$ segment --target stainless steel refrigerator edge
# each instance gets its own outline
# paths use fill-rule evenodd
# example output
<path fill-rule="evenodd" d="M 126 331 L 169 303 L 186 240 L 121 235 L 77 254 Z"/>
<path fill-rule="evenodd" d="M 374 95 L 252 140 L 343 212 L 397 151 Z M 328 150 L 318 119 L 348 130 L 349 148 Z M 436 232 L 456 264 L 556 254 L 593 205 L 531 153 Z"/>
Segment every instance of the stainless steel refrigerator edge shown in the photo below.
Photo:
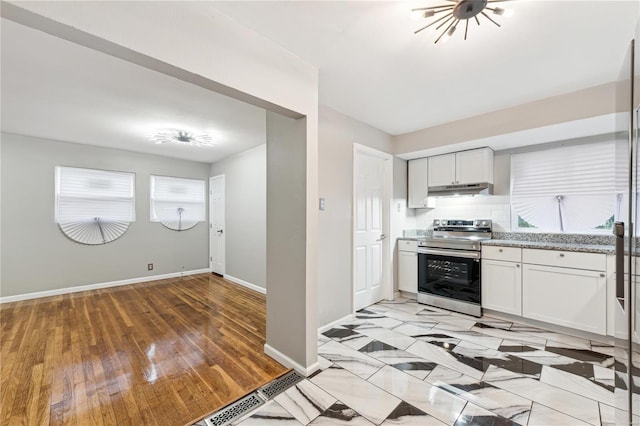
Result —
<path fill-rule="evenodd" d="M 625 176 L 617 189 L 623 192 L 620 198 L 622 207 L 613 231 L 616 238 L 616 300 L 609 306 L 614 308 L 615 334 L 615 381 L 614 398 L 616 407 L 615 424 L 638 424 L 640 412 L 640 382 L 634 383 L 634 375 L 639 381 L 640 355 L 640 316 L 638 299 L 640 295 L 636 290 L 636 283 L 639 279 L 635 264 L 638 259 L 638 236 L 640 228 L 638 224 L 638 138 L 640 130 L 640 55 L 638 47 L 640 26 L 639 22 L 635 36 L 635 40 L 631 40 L 616 87 L 616 138 L 622 138 L 627 145 L 626 152 L 622 153 L 626 170 L 619 176 Z"/>

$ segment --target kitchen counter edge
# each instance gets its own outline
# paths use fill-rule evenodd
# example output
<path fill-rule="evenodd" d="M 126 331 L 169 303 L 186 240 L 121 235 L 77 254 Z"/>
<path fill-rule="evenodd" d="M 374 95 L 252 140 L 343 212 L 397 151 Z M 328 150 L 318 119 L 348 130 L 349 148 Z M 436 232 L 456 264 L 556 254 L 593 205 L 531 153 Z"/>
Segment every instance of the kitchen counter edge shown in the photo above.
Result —
<path fill-rule="evenodd" d="M 615 246 L 611 245 L 602 245 L 582 244 L 566 243 L 544 242 L 521 241 L 515 240 L 505 240 L 494 239 L 481 241 L 481 245 L 492 246 L 514 247 L 536 249 L 569 251 L 576 252 L 594 253 L 615 254 Z"/>

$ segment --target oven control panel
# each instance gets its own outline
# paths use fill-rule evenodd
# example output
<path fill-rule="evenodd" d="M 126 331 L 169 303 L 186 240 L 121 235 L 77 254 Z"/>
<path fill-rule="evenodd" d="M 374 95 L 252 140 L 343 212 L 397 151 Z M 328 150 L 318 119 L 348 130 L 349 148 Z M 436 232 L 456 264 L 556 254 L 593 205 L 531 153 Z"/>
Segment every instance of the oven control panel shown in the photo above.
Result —
<path fill-rule="evenodd" d="M 434 230 L 441 227 L 446 228 L 464 228 L 468 229 L 470 228 L 485 229 L 492 229 L 492 220 L 488 219 L 461 220 L 459 219 L 435 219 L 433 223 Z"/>

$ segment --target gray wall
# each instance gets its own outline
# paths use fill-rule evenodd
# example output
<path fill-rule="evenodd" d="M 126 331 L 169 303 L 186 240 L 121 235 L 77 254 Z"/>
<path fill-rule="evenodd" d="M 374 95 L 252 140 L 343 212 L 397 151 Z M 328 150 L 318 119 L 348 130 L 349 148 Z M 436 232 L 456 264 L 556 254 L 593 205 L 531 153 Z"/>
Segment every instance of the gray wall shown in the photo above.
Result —
<path fill-rule="evenodd" d="M 395 156 L 393 162 L 393 200 L 391 208 L 391 213 L 392 237 L 391 242 L 393 246 L 393 272 L 394 292 L 398 291 L 397 287 L 398 279 L 398 261 L 397 238 L 402 236 L 403 230 L 411 230 L 416 228 L 416 211 L 420 212 L 421 210 L 411 209 L 407 208 L 408 186 L 408 162 Z"/>
<path fill-rule="evenodd" d="M 511 153 L 506 151 L 497 151 L 494 156 L 494 195 L 510 195 L 510 169 L 511 165 L 510 161 L 511 157 Z"/>
<path fill-rule="evenodd" d="M 260 287 L 266 288 L 266 144 L 249 150 L 211 165 L 211 176 L 225 174 L 225 274 L 238 278 Z"/>
<path fill-rule="evenodd" d="M 193 229 L 181 232 L 171 231 L 159 223 L 151 223 L 149 219 L 149 174 L 155 174 L 191 178 L 208 179 L 210 164 L 201 163 L 136 153 L 6 134 L 2 134 L 1 157 L 2 223 L 1 236 L 2 269 L 0 295 L 7 296 L 134 278 L 208 268 L 208 240 L 207 223 L 200 223 Z M 136 220 L 121 238 L 105 245 L 87 246 L 71 241 L 59 229 L 54 220 L 54 168 L 59 165 L 136 172 Z M 147 263 L 154 263 L 154 271 L 147 271 Z"/>
<path fill-rule="evenodd" d="M 308 293 L 306 276 L 307 272 L 306 253 L 307 234 L 306 217 L 307 166 L 306 119 L 293 120 L 267 111 L 267 306 L 267 344 L 289 357 L 302 366 L 309 366 L 316 362 L 317 346 L 310 348 L 308 344 L 311 338 L 315 342 L 317 338 L 316 334 L 308 336 L 307 329 L 311 320 L 315 325 L 315 309 L 309 309 L 308 300 L 316 295 Z"/>
<path fill-rule="evenodd" d="M 352 247 L 353 143 L 369 146 L 388 153 L 392 151 L 391 136 L 381 131 L 339 113 L 327 107 L 321 106 L 319 112 L 319 196 L 326 199 L 326 211 L 320 211 L 319 222 L 318 263 L 318 325 L 322 326 L 344 317 L 352 312 Z"/>
<path fill-rule="evenodd" d="M 499 135 L 581 119 L 612 113 L 615 109 L 615 83 L 609 83 L 541 100 L 475 116 L 400 135 L 394 137 L 394 151 L 396 155 Z"/>

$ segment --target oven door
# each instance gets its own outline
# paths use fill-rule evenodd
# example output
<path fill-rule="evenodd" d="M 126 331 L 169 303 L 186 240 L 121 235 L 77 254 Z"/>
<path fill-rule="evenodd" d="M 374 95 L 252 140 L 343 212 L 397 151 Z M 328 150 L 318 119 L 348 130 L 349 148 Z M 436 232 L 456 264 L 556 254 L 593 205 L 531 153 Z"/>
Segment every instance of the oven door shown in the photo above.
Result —
<path fill-rule="evenodd" d="M 418 289 L 419 293 L 451 299 L 458 301 L 480 305 L 481 301 L 480 272 L 480 253 L 468 251 L 421 248 L 418 252 Z"/>

